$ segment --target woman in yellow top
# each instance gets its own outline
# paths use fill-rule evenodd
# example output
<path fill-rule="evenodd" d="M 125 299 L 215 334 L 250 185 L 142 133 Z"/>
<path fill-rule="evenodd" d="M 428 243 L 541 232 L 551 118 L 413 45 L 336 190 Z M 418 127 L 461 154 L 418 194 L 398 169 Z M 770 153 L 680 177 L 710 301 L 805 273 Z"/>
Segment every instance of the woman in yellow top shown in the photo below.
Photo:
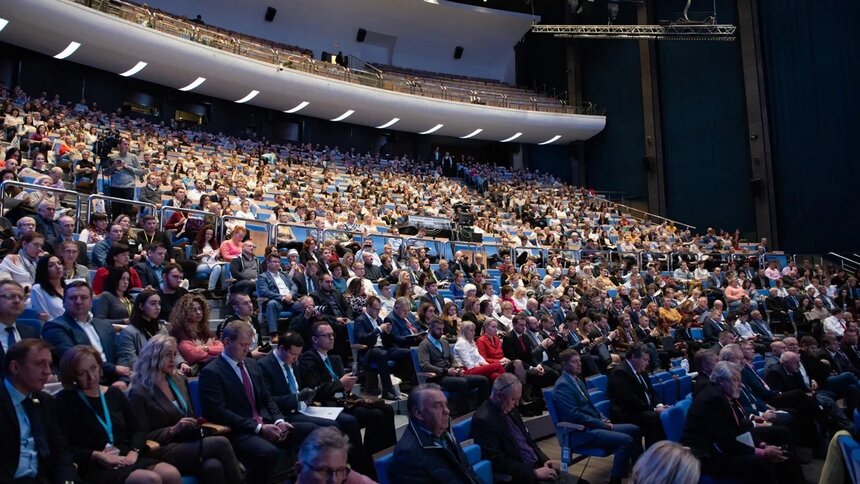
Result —
<path fill-rule="evenodd" d="M 662 302 L 664 303 L 658 312 L 659 318 L 664 320 L 668 322 L 670 326 L 674 326 L 681 321 L 682 317 L 679 311 L 671 306 L 671 298 L 665 297 Z"/>

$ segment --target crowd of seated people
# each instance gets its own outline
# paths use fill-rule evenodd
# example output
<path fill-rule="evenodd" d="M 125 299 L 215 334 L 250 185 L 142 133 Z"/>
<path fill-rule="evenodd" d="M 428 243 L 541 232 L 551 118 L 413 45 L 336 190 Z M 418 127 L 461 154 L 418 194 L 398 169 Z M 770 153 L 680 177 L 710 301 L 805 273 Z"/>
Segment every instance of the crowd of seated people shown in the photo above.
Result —
<path fill-rule="evenodd" d="M 153 124 L 100 112 L 97 106 L 73 107 L 2 88 L 4 111 L 71 140 L 63 153 L 38 139 L 23 148 L 17 130 L 5 148 L 3 180 L 37 181 L 31 185 L 6 185 L 5 198 L 29 194 L 37 203 L 6 204 L 3 259 L 0 263 L 0 318 L 5 366 L 14 373 L 47 350 L 65 388 L 66 407 L 94 418 L 59 424 L 79 471 L 95 480 L 176 479 L 180 472 L 277 480 L 291 473 L 299 443 L 318 426 L 336 426 L 350 440 L 349 463 L 359 474 L 376 476 L 370 455 L 395 444 L 394 417 L 385 401 L 403 398 L 398 388 L 442 388 L 453 415 L 463 415 L 493 401 L 495 414 L 514 414 L 507 430 L 516 436 L 517 418 L 542 412 L 542 388 L 577 392 L 585 377 L 606 374 L 612 419 L 595 412 L 587 396 L 567 396 L 583 409 L 567 417 L 595 430 L 596 439 L 617 452 L 612 478 L 623 478 L 639 451 L 632 439 L 644 438 L 647 447 L 664 438 L 658 415 L 665 409 L 648 376 L 684 359 L 702 377 L 700 388 L 711 399 L 736 393 L 734 373 L 740 374 L 746 405 L 768 421 L 778 409 L 793 416 L 785 425 L 796 444 L 816 448 L 828 431 L 848 426 L 845 411 L 857 407 L 860 350 L 857 346 L 857 275 L 802 262 L 766 262 L 766 241 L 751 247 L 725 232 L 695 236 L 671 223 L 655 224 L 620 213 L 617 207 L 543 174 L 510 171 L 467 161 L 446 178 L 438 164 L 309 146 L 278 145 Z M 484 252 L 433 250 L 440 242 L 425 235 L 399 236 L 410 215 L 455 218 L 458 203 L 472 207 L 476 230 L 488 240 Z M 75 183 L 82 158 L 96 152 L 111 132 L 119 141 L 91 179 L 94 192 L 116 197 L 110 204 L 87 203 L 85 215 L 64 194 L 47 191 L 50 170 L 59 168 L 66 183 Z M 225 439 L 211 441 L 197 469 L 183 468 L 182 436 L 193 428 L 185 378 L 199 378 L 203 418 L 231 428 Z M 543 477 L 557 471 L 543 456 L 526 452 L 525 463 Z M 334 421 L 307 416 L 302 410 L 315 404 L 343 409 Z M 227 317 L 216 332 L 209 318 L 211 301 L 226 298 Z M 753 355 L 770 351 L 772 362 L 763 378 L 747 370 Z M 787 457 L 768 448 L 749 457 L 779 464 Z M 720 434 L 689 442 L 700 460 L 714 458 L 695 450 L 727 435 Z M 419 401 L 409 414 L 434 435 L 423 406 Z M 41 472 L 34 462 L 8 471 L 19 478 Z M 712 370 L 704 351 L 735 365 Z M 19 386 L 18 393 L 34 393 L 47 376 Z M 13 351 L 21 340 L 40 339 L 46 344 Z M 142 435 L 161 444 L 160 451 L 142 449 Z M 103 428 L 106 414 L 117 420 L 115 436 Z M 43 452 L 41 434 L 26 452 Z M 136 403 L 134 396 L 156 392 L 157 398 Z M 73 237 L 76 217 L 87 232 Z M 709 461 L 707 470 L 722 468 L 720 458 Z M 282 221 L 274 231 L 253 228 Z M 136 208 L 118 199 L 147 202 Z M 136 413 L 162 411 L 146 420 Z M 509 382 L 517 391 L 496 387 Z M 763 476 L 781 475 L 782 467 Z"/>

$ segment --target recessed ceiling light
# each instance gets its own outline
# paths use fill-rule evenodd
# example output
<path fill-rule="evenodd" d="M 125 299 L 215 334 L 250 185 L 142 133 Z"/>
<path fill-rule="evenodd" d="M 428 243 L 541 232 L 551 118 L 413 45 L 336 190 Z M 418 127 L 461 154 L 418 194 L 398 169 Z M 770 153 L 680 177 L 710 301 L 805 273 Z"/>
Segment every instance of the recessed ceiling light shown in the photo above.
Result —
<path fill-rule="evenodd" d="M 461 139 L 467 139 L 472 137 L 475 136 L 483 131 L 483 129 L 479 128 L 466 135 L 461 137 Z"/>
<path fill-rule="evenodd" d="M 259 90 L 253 90 L 250 92 L 244 97 L 240 99 L 235 101 L 237 103 L 244 103 L 252 99 L 259 94 Z"/>
<path fill-rule="evenodd" d="M 128 70 L 124 72 L 119 74 L 119 75 L 124 77 L 128 77 L 132 76 L 140 71 L 147 66 L 147 62 L 139 61 L 135 66 Z"/>
<path fill-rule="evenodd" d="M 396 117 L 394 118 L 393 118 L 388 122 L 384 124 L 377 127 L 377 129 L 384 129 L 389 127 L 393 125 L 398 122 L 401 119 Z"/>
<path fill-rule="evenodd" d="M 6 27 L 9 22 L 7 19 L 0 18 L 0 31 L 1 31 Z"/>
<path fill-rule="evenodd" d="M 524 133 L 520 132 L 517 132 L 517 133 L 508 138 L 501 140 L 502 143 L 509 142 L 514 140 L 520 137 Z"/>
<path fill-rule="evenodd" d="M 283 111 L 289 114 L 297 112 L 306 107 L 310 104 L 306 101 L 303 101 L 293 108 L 288 110 Z"/>
<path fill-rule="evenodd" d="M 81 45 L 80 43 L 72 41 L 63 51 L 54 56 L 55 59 L 64 59 L 68 57 L 74 53 Z"/>
<path fill-rule="evenodd" d="M 194 89 L 198 87 L 207 80 L 203 77 L 198 77 L 197 79 L 190 84 L 184 87 L 179 89 L 181 91 L 189 91 Z"/>
<path fill-rule="evenodd" d="M 424 135 L 433 133 L 437 131 L 443 127 L 444 125 L 442 124 L 438 124 L 431 129 L 418 133 Z"/>
<path fill-rule="evenodd" d="M 355 111 L 353 110 L 347 110 L 346 112 L 339 116 L 333 119 L 330 120 L 333 122 L 338 122 L 343 120 L 347 118 L 352 115 Z"/>
<path fill-rule="evenodd" d="M 556 141 L 561 138 L 561 135 L 555 135 L 554 137 L 544 142 L 538 143 L 540 145 L 547 145 L 552 143 Z"/>

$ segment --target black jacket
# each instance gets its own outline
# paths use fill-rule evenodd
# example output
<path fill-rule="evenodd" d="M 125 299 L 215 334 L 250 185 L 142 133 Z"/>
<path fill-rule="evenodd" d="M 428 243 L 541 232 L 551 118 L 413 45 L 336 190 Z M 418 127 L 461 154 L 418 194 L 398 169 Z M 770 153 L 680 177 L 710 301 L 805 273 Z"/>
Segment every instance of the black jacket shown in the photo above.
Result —
<path fill-rule="evenodd" d="M 682 444 L 691 448 L 692 452 L 703 462 L 703 472 L 717 467 L 721 459 L 727 459 L 733 456 L 754 454 L 755 449 L 737 441 L 736 437 L 751 430 L 753 426 L 752 422 L 743 415 L 742 410 L 738 408 L 733 410 L 732 405 L 716 384 L 708 384 L 694 399 L 687 416 L 682 440 Z"/>
<path fill-rule="evenodd" d="M 620 422 L 626 422 L 635 421 L 641 412 L 653 410 L 660 400 L 650 381 L 648 375 L 641 375 L 645 382 L 650 399 L 650 403 L 646 399 L 645 392 L 627 360 L 622 362 L 609 376 L 607 384 L 607 396 L 612 403 L 612 420 Z"/>
<path fill-rule="evenodd" d="M 297 395 L 292 393 L 280 362 L 275 354 L 274 349 L 263 358 L 258 363 L 271 398 L 277 405 L 280 411 L 286 416 L 294 415 L 298 410 L 298 402 Z M 301 376 L 296 364 L 292 368 L 299 389 L 303 388 Z"/>
<path fill-rule="evenodd" d="M 443 434 L 441 442 L 434 438 L 430 433 L 425 431 L 410 419 L 409 425 L 395 447 L 391 464 L 388 470 L 388 478 L 392 484 L 477 484 L 481 481 L 474 472 L 461 448 L 456 442 L 450 432 Z"/>
<path fill-rule="evenodd" d="M 315 400 L 320 402 L 325 406 L 336 406 L 337 397 L 334 394 L 345 391 L 342 382 L 339 380 L 340 376 L 345 374 L 343 365 L 340 357 L 329 352 L 328 357 L 334 371 L 339 377 L 335 380 L 328 371 L 322 359 L 316 350 L 312 348 L 300 354 L 298 365 L 303 378 L 304 387 L 316 388 L 316 393 Z"/>
<path fill-rule="evenodd" d="M 534 467 L 522 462 L 519 449 L 503 419 L 507 418 L 491 400 L 486 399 L 476 411 L 472 418 L 472 435 L 474 442 L 481 447 L 482 457 L 490 460 L 492 464 L 494 473 L 512 476 L 512 482 L 521 483 L 535 483 Z M 542 467 L 548 458 L 535 443 L 529 434 L 518 411 L 514 409 L 509 415 L 537 456 L 536 467 Z"/>

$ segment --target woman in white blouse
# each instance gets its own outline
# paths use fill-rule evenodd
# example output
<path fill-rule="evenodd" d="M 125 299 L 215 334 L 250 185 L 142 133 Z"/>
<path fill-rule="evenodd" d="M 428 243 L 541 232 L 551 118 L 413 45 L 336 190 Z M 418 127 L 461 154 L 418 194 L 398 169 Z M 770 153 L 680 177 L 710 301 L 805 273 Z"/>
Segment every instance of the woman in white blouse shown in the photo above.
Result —
<path fill-rule="evenodd" d="M 54 255 L 48 255 L 39 259 L 36 265 L 35 284 L 31 287 L 30 298 L 30 307 L 39 312 L 41 320 L 53 320 L 63 315 L 64 311 L 63 299 L 65 284 L 63 277 L 64 268 L 61 259 Z"/>
<path fill-rule="evenodd" d="M 461 325 L 459 337 L 452 351 L 455 358 L 465 370 L 464 373 L 468 375 L 481 375 L 486 377 L 492 382 L 500 375 L 505 373 L 505 369 L 498 362 L 490 363 L 483 358 L 478 351 L 475 341 L 475 324 L 469 321 L 464 321 Z"/>

